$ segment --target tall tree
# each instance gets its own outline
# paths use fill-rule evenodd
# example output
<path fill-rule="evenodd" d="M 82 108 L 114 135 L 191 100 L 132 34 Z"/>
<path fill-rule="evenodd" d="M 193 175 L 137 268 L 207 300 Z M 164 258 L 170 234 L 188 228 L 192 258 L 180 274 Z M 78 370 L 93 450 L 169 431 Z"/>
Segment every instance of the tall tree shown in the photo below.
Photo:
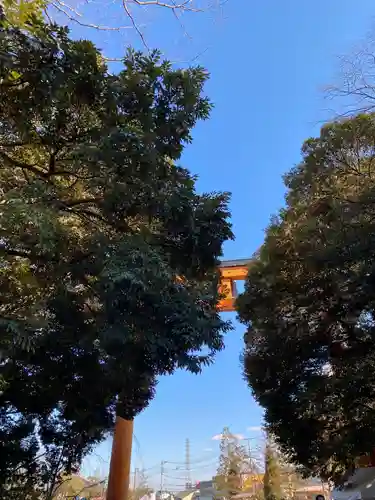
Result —
<path fill-rule="evenodd" d="M 197 194 L 194 176 L 177 164 L 185 145 L 191 141 L 191 130 L 197 120 L 207 118 L 212 104 L 201 94 L 208 74 L 201 68 L 174 69 L 156 53 L 147 56 L 129 51 L 125 58 L 123 71 L 113 76 L 102 63 L 99 51 L 88 40 L 71 41 L 65 28 L 35 24 L 33 34 L 7 26 L 0 37 L 0 90 L 2 103 L 0 111 L 0 325 L 1 379 L 0 408 L 0 490 L 5 498 L 16 481 L 12 471 L 29 471 L 25 478 L 35 478 L 35 487 L 50 499 L 61 474 L 75 472 L 85 452 L 101 440 L 112 427 L 115 413 L 129 420 L 145 408 L 154 394 L 157 377 L 182 367 L 196 374 L 214 359 L 215 353 L 223 348 L 223 335 L 230 327 L 218 315 L 217 266 L 223 242 L 231 237 L 227 193 Z"/>
<path fill-rule="evenodd" d="M 242 492 L 243 476 L 246 471 L 249 472 L 250 466 L 250 458 L 247 454 L 245 448 L 240 444 L 239 440 L 235 435 L 231 433 L 228 427 L 224 427 L 221 437 L 219 465 L 214 481 L 218 498 L 230 499 L 240 492 Z"/>
<path fill-rule="evenodd" d="M 302 149 L 302 162 L 284 178 L 287 189 L 286 206 L 272 221 L 267 231 L 265 242 L 256 256 L 250 270 L 245 289 L 237 304 L 241 320 L 248 326 L 244 359 L 245 375 L 256 398 L 265 409 L 266 424 L 281 447 L 297 464 L 301 464 L 311 472 L 339 481 L 345 471 L 355 465 L 356 458 L 375 448 L 375 434 L 372 422 L 375 405 L 375 346 L 374 342 L 375 280 L 375 117 L 369 114 L 330 124 L 322 128 L 320 136 L 305 142 Z"/>
<path fill-rule="evenodd" d="M 263 482 L 264 490 L 264 500 L 282 500 L 282 479 L 280 466 L 277 455 L 274 450 L 269 440 L 267 441 L 265 452 L 265 469 Z"/>

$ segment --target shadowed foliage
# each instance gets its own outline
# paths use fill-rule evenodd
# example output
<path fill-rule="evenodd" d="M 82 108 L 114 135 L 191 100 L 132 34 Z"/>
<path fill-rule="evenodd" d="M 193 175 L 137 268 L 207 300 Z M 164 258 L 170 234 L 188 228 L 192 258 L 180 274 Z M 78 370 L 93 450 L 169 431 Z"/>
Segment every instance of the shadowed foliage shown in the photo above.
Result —
<path fill-rule="evenodd" d="M 375 448 L 375 434 L 373 424 L 375 404 L 375 326 L 374 319 L 375 297 L 375 117 L 369 114 L 324 126 L 319 137 L 305 141 L 302 150 L 302 161 L 284 178 L 287 189 L 285 208 L 272 221 L 266 233 L 266 238 L 250 270 L 244 292 L 236 302 L 241 320 L 248 326 L 244 359 L 245 375 L 255 397 L 264 408 L 267 427 L 286 454 L 309 471 L 340 482 L 343 473 L 354 465 L 357 457 Z"/>
<path fill-rule="evenodd" d="M 146 407 L 154 394 L 157 377 L 181 367 L 197 374 L 223 347 L 223 335 L 230 326 L 219 317 L 216 307 L 219 300 L 216 269 L 224 240 L 233 237 L 228 219 L 228 193 L 197 194 L 193 175 L 177 164 L 185 145 L 191 141 L 191 130 L 198 120 L 207 118 L 212 104 L 201 94 L 208 74 L 201 68 L 175 69 L 155 53 L 146 56 L 129 50 L 120 73 L 113 75 L 103 63 L 100 53 L 90 41 L 70 39 L 66 28 L 34 22 L 32 34 L 7 26 L 0 37 L 0 71 L 0 296 L 0 384 L 0 498 L 12 498 L 8 490 L 25 487 L 22 499 L 34 498 L 32 491 L 42 489 L 49 499 L 62 474 L 75 472 L 83 456 L 111 430 L 115 413 L 130 419 Z"/>

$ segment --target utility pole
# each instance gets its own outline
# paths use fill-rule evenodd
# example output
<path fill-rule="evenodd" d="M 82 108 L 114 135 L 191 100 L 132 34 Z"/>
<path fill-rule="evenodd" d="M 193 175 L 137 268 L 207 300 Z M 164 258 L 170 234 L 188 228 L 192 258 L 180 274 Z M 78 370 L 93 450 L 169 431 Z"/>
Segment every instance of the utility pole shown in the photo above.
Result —
<path fill-rule="evenodd" d="M 252 455 L 250 442 L 252 438 L 245 438 L 242 440 L 247 442 L 248 453 L 249 461 L 249 472 L 251 476 L 251 482 L 252 494 L 255 495 L 255 485 L 254 476 L 257 471 L 254 467 L 254 465 L 252 459 Z"/>
<path fill-rule="evenodd" d="M 163 491 L 164 483 L 164 466 L 166 462 L 165 461 L 161 461 L 161 467 L 160 484 L 160 500 L 162 500 Z"/>
<path fill-rule="evenodd" d="M 247 446 L 248 450 L 249 461 L 251 461 L 251 449 L 250 442 L 252 438 L 243 438 L 242 440 L 247 442 Z"/>
<path fill-rule="evenodd" d="M 241 440 L 247 442 L 247 448 L 249 460 L 249 463 L 252 469 L 254 469 L 255 472 L 258 472 L 258 468 L 255 461 L 253 461 L 252 456 L 252 452 L 251 448 L 250 441 L 256 439 L 254 438 L 245 438 Z"/>
<path fill-rule="evenodd" d="M 185 452 L 185 459 L 186 465 L 185 463 L 186 469 L 186 484 L 185 486 L 187 490 L 191 488 L 192 487 L 191 480 L 190 461 L 190 442 L 188 438 L 186 439 Z"/>
<path fill-rule="evenodd" d="M 137 484 L 138 468 L 135 468 L 134 472 L 133 485 L 133 495 L 134 495 L 136 490 Z"/>

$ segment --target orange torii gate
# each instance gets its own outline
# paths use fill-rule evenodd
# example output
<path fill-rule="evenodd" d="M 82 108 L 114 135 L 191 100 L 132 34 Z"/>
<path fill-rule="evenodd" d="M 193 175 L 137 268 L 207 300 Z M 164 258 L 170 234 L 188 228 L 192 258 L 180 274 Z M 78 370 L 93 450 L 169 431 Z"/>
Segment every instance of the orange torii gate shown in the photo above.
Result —
<path fill-rule="evenodd" d="M 133 431 L 133 420 L 126 420 L 117 416 L 115 425 L 108 483 L 107 500 L 127 500 L 129 488 L 131 458 Z M 246 278 L 251 259 L 236 259 L 238 260 L 222 261 L 219 267 L 220 277 L 220 292 L 225 294 L 225 298 L 221 300 L 218 307 L 220 311 L 225 312 L 235 311 L 234 305 L 237 294 L 236 281 L 240 281 Z"/>
<path fill-rule="evenodd" d="M 236 260 L 232 260 L 224 261 L 220 264 L 219 269 L 221 277 L 220 278 L 220 292 L 225 294 L 225 298 L 219 303 L 219 310 L 223 312 L 235 311 L 234 304 L 237 294 L 236 281 L 241 281 L 245 280 L 248 273 L 249 266 L 251 262 L 251 259 L 238 259 Z"/>

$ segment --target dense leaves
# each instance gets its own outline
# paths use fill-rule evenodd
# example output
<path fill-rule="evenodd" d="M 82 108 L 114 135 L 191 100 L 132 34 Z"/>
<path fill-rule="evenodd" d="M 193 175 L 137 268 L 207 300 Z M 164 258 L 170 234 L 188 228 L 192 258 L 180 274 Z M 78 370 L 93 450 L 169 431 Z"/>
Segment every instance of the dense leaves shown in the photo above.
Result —
<path fill-rule="evenodd" d="M 211 105 L 201 93 L 207 76 L 203 68 L 174 69 L 156 53 L 147 56 L 129 51 L 119 75 L 111 75 L 91 42 L 71 40 L 64 28 L 34 24 L 33 34 L 7 27 L 0 38 L 0 310 L 1 394 L 0 469 L 5 470 L 15 452 L 28 463 L 38 452 L 29 436 L 36 436 L 44 454 L 43 465 L 68 474 L 76 469 L 84 453 L 103 438 L 112 425 L 115 412 L 130 419 L 146 407 L 153 395 L 157 377 L 183 367 L 197 374 L 223 346 L 223 335 L 229 326 L 219 318 L 216 268 L 223 242 L 233 236 L 228 222 L 227 193 L 197 195 L 194 176 L 176 164 L 197 120 L 207 118 Z M 8 448 L 4 439 L 10 433 L 23 433 L 26 438 Z M 3 483 L 10 478 L 5 473 L 0 475 Z"/>
<path fill-rule="evenodd" d="M 284 178 L 287 189 L 286 206 L 271 223 L 267 231 L 265 242 L 256 256 L 250 270 L 244 294 L 238 300 L 239 317 L 248 327 L 244 360 L 246 377 L 256 398 L 265 409 L 266 424 L 288 456 L 311 471 L 339 481 L 344 471 L 353 466 L 357 457 L 371 451 L 375 446 L 374 418 L 375 404 L 375 346 L 374 342 L 375 272 L 375 116 L 361 115 L 352 119 L 327 125 L 321 131 L 320 137 L 306 141 L 302 149 L 303 161 Z"/>

